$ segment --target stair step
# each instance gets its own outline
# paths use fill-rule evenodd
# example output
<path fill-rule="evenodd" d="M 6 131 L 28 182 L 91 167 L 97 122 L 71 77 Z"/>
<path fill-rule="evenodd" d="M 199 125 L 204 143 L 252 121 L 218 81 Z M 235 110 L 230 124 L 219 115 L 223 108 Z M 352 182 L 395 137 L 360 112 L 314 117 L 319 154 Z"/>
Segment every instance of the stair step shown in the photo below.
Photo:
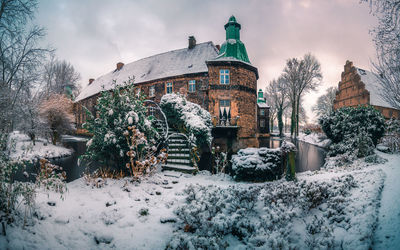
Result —
<path fill-rule="evenodd" d="M 191 164 L 191 160 L 189 159 L 172 159 L 168 157 L 167 159 L 167 163 L 177 164 L 182 165 L 182 164 L 186 164 L 190 165 Z"/>
<path fill-rule="evenodd" d="M 179 153 L 177 154 L 185 153 L 189 153 L 190 151 L 190 149 L 186 148 L 169 148 L 168 153 L 169 154 Z"/>
<path fill-rule="evenodd" d="M 184 153 L 175 153 L 175 152 L 173 153 L 169 152 L 168 155 L 168 157 L 174 158 L 175 157 L 182 157 L 180 158 L 184 157 L 190 159 L 190 154 Z"/>
<path fill-rule="evenodd" d="M 176 147 L 174 148 L 179 147 L 184 148 L 188 148 L 188 145 L 187 144 L 177 143 L 168 143 L 169 147 Z"/>
<path fill-rule="evenodd" d="M 195 172 L 196 170 L 197 169 L 191 166 L 185 165 L 167 164 L 163 164 L 162 166 L 162 170 L 170 170 L 182 172 L 189 173 L 191 174 Z"/>

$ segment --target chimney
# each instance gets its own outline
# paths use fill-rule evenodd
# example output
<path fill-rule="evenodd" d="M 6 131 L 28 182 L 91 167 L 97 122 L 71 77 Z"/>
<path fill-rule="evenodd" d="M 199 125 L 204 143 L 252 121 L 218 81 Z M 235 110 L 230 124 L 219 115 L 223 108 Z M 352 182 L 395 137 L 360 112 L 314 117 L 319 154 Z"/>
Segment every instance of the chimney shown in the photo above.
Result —
<path fill-rule="evenodd" d="M 216 47 L 219 53 L 220 50 L 220 45 L 218 43 L 215 47 Z"/>
<path fill-rule="evenodd" d="M 120 62 L 118 62 L 116 66 L 116 70 L 118 71 L 121 70 L 124 65 L 124 63 Z"/>
<path fill-rule="evenodd" d="M 188 48 L 189 49 L 191 49 L 195 47 L 196 45 L 196 40 L 194 36 L 189 36 L 188 41 L 189 41 Z"/>
<path fill-rule="evenodd" d="M 89 81 L 89 85 L 96 79 L 90 78 Z"/>

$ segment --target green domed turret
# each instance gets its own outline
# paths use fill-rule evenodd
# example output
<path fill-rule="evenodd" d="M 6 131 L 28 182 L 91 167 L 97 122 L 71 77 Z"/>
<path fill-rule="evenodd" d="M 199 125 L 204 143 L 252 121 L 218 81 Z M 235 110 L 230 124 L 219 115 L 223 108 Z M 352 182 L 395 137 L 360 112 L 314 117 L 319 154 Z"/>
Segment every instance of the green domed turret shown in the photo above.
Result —
<path fill-rule="evenodd" d="M 229 19 L 228 23 L 224 25 L 226 32 L 226 40 L 222 45 L 217 58 L 229 58 L 229 57 L 237 59 L 245 62 L 250 63 L 245 46 L 240 40 L 240 33 L 241 25 L 237 22 L 235 17 L 231 16 Z"/>

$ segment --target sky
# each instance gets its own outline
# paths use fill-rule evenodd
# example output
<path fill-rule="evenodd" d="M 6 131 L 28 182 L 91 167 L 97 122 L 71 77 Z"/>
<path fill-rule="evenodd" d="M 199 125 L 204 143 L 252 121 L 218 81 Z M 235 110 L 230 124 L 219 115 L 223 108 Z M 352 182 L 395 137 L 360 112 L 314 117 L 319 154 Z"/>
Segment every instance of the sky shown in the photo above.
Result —
<path fill-rule="evenodd" d="M 224 25 L 233 14 L 241 25 L 241 41 L 245 44 L 250 61 L 259 70 L 258 88 L 264 90 L 271 80 L 280 76 L 287 60 L 294 57 L 299 58 L 310 51 L 321 63 L 323 79 L 317 91 L 306 94 L 304 100 L 306 111 L 311 120 L 316 119 L 311 110 L 319 95 L 323 94 L 328 87 L 337 86 L 346 60 L 353 61 L 355 66 L 369 70 L 376 57 L 376 53 L 370 32 L 377 23 L 376 18 L 370 12 L 369 5 L 358 0 L 234 0 L 227 1 L 211 0 L 198 1 L 192 0 L 113 0 L 39 0 L 36 22 L 47 29 L 46 43 L 56 49 L 56 56 L 71 63 L 81 75 L 81 85 L 86 87 L 89 78 L 96 78 L 115 69 L 117 62 L 129 63 L 145 57 L 168 51 L 187 47 L 188 36 L 194 35 L 198 43 L 212 41 L 216 44 L 222 44 L 225 39 Z"/>

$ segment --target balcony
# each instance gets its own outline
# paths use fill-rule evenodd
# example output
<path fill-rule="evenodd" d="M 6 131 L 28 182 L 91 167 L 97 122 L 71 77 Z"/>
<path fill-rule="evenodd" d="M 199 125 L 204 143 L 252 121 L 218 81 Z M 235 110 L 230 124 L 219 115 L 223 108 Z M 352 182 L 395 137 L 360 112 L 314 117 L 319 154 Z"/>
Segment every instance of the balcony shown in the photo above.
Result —
<path fill-rule="evenodd" d="M 238 122 L 240 117 L 238 116 L 237 116 L 233 118 L 220 118 L 213 116 L 212 118 L 212 122 L 214 127 L 227 128 L 238 128 Z"/>

